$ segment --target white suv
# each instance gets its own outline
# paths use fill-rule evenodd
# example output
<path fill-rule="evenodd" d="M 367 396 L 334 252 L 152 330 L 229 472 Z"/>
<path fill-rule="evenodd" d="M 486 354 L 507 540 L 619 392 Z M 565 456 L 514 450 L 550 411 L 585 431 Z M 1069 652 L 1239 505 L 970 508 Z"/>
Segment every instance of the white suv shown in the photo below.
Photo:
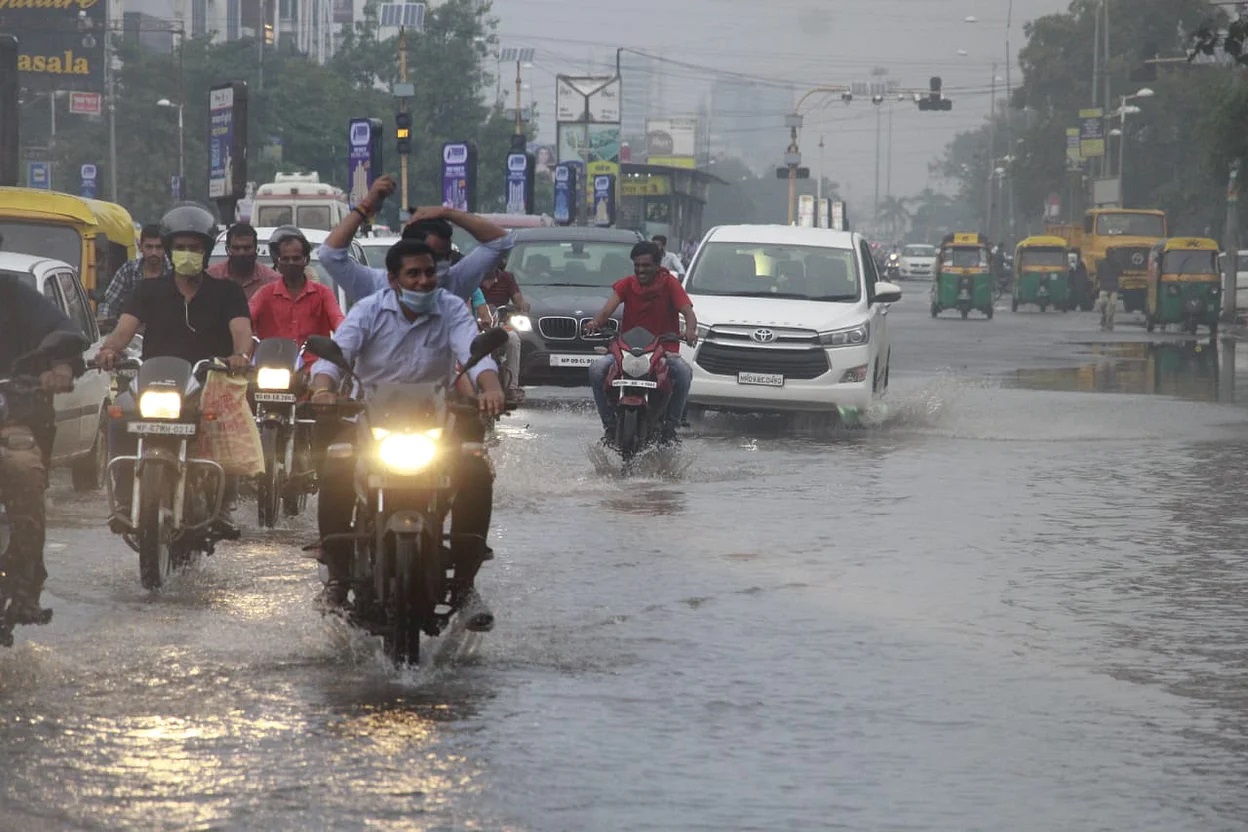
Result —
<path fill-rule="evenodd" d="M 931 279 L 934 275 L 935 265 L 937 252 L 934 246 L 923 244 L 912 244 L 904 246 L 900 259 L 900 274 L 901 278 L 920 279 Z"/>
<path fill-rule="evenodd" d="M 842 407 L 865 409 L 888 385 L 890 349 L 886 317 L 889 305 L 902 297 L 898 286 L 881 281 L 866 241 L 857 233 L 789 226 L 725 226 L 712 229 L 704 238 L 684 282 L 699 322 L 699 343 L 692 360 L 693 374 L 690 405 L 708 409 L 750 411 L 832 411 Z"/>

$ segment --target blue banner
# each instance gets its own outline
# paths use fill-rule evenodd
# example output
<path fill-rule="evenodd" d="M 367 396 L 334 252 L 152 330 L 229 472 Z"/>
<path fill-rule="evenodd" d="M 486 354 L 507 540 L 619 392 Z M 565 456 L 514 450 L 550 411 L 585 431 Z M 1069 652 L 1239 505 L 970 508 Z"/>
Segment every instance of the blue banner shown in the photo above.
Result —
<path fill-rule="evenodd" d="M 576 167 L 571 164 L 560 164 L 554 168 L 554 200 L 553 217 L 556 223 L 563 225 L 568 225 L 575 221 L 577 210 L 578 176 Z"/>
<path fill-rule="evenodd" d="M 234 90 L 231 86 L 210 91 L 210 126 L 209 199 L 227 198 L 233 194 L 234 184 L 232 180 L 233 166 Z"/>
<path fill-rule="evenodd" d="M 615 177 L 611 175 L 596 175 L 593 181 L 593 224 L 602 227 L 611 226 L 614 222 L 615 216 Z"/>
<path fill-rule="evenodd" d="M 95 198 L 97 193 L 97 165 L 90 163 L 84 163 L 80 169 L 80 195 L 85 198 Z"/>
<path fill-rule="evenodd" d="M 445 143 L 443 149 L 442 186 L 443 206 L 466 212 L 470 210 L 470 192 L 472 183 L 470 181 L 470 170 L 474 167 L 472 150 L 466 142 Z"/>
<path fill-rule="evenodd" d="M 533 180 L 534 156 L 523 152 L 512 152 L 507 155 L 506 198 L 506 214 L 530 214 L 533 209 Z"/>
<path fill-rule="evenodd" d="M 44 161 L 33 161 L 27 163 L 27 184 L 29 188 L 36 189 L 51 190 L 51 163 Z"/>
<path fill-rule="evenodd" d="M 349 130 L 349 201 L 352 206 L 359 204 L 367 195 L 378 174 L 381 165 L 380 154 L 380 147 L 382 136 L 382 125 L 379 119 L 358 118 L 351 120 Z"/>

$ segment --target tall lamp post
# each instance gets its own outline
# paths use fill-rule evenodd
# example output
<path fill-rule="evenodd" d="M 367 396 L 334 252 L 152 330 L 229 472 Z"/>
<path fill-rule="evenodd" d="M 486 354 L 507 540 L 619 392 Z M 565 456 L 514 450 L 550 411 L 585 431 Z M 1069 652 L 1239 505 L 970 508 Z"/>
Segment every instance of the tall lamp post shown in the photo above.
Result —
<path fill-rule="evenodd" d="M 1120 204 L 1125 208 L 1125 200 L 1123 196 L 1122 178 L 1123 174 L 1123 160 L 1125 153 L 1126 141 L 1125 120 L 1127 116 L 1141 113 L 1139 106 L 1127 106 L 1129 101 L 1149 98 L 1155 95 L 1154 91 L 1150 88 L 1144 87 L 1134 94 L 1120 96 L 1120 106 L 1116 114 L 1120 119 L 1119 132 L 1120 136 L 1119 141 L 1118 164 L 1117 176 L 1119 185 Z"/>
<path fill-rule="evenodd" d="M 156 102 L 158 106 L 177 109 L 178 155 L 178 166 L 177 170 L 178 180 L 178 199 L 185 199 L 184 188 L 184 120 L 183 115 L 184 105 L 180 103 L 173 103 L 168 99 L 162 98 Z"/>

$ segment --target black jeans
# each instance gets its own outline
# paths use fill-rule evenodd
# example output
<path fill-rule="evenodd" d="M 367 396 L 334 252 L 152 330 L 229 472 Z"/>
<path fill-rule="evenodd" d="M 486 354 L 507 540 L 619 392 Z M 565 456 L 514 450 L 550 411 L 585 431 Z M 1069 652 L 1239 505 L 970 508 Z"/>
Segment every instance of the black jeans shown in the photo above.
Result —
<path fill-rule="evenodd" d="M 484 449 L 475 453 L 467 453 L 460 457 L 453 472 L 455 491 L 451 508 L 452 556 L 455 567 L 456 584 L 462 587 L 471 587 L 486 555 L 486 541 L 492 516 L 494 473 Z M 352 532 L 355 504 L 355 473 L 357 457 L 329 458 L 324 451 L 332 443 L 355 443 L 358 428 L 353 424 L 335 421 L 331 423 L 317 423 L 313 439 L 319 481 L 318 528 L 321 537 Z M 322 544 L 320 560 L 327 566 L 331 581 L 344 581 L 350 578 L 350 563 L 353 545 L 349 539 Z M 480 442 L 473 435 L 474 428 L 470 427 L 468 437 L 461 436 L 461 441 Z"/>

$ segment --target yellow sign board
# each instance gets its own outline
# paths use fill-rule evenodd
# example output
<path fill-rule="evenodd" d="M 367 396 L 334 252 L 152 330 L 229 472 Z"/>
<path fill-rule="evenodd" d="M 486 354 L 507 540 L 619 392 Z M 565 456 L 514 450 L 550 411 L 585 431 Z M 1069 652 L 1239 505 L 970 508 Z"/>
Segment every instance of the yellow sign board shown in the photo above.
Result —
<path fill-rule="evenodd" d="M 981 235 L 977 233 L 954 233 L 952 245 L 966 245 L 977 246 L 982 245 Z"/>
<path fill-rule="evenodd" d="M 679 156 L 649 156 L 646 164 L 668 167 L 686 169 L 695 169 L 697 160 L 693 157 Z"/>
<path fill-rule="evenodd" d="M 670 177 L 663 175 L 653 175 L 646 174 L 639 176 L 631 176 L 624 178 L 621 184 L 621 195 L 627 197 L 664 196 L 670 195 L 672 191 Z"/>

